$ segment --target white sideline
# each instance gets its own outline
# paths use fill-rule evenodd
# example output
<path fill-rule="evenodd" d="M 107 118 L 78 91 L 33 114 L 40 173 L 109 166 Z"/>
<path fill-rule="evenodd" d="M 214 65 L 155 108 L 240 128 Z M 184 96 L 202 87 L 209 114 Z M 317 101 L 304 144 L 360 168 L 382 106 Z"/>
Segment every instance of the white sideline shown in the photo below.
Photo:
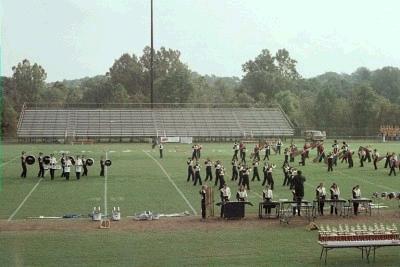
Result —
<path fill-rule="evenodd" d="M 105 167 L 105 177 L 104 182 L 105 180 L 104 189 L 104 210 L 105 214 L 103 215 L 107 216 L 107 209 L 108 211 L 107 203 L 108 205 L 107 200 L 107 190 L 108 174 L 108 170 L 107 172 L 108 167 L 106 165 Z M 106 158 L 105 160 L 109 159 L 108 158 L 108 154 L 106 151 Z"/>
<path fill-rule="evenodd" d="M 147 151 L 143 150 L 141 150 L 145 153 L 152 159 L 153 159 L 164 173 L 168 179 L 178 192 L 185 201 L 189 207 L 190 207 L 193 212 L 194 215 L 197 215 L 197 213 L 196 211 L 190 203 L 183 193 L 178 187 L 175 183 L 170 176 L 159 162 L 150 154 Z"/>
<path fill-rule="evenodd" d="M 12 159 L 7 161 L 0 164 L 0 166 L 4 166 L 15 160 L 19 158 L 21 156 L 16 156 L 16 157 Z"/>
<path fill-rule="evenodd" d="M 35 190 L 43 179 L 44 178 L 40 178 L 39 180 L 31 190 L 26 196 L 24 199 L 17 208 L 10 216 L 7 221 L 11 221 L 13 218 L 18 212 L 22 207 L 27 200 L 30 196 Z"/>

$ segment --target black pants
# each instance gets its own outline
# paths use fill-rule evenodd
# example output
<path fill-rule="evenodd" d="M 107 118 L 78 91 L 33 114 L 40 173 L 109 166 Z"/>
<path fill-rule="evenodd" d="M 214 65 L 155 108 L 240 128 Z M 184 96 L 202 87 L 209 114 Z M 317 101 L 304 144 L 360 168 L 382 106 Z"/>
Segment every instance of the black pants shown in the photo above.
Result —
<path fill-rule="evenodd" d="M 201 208 L 202 218 L 205 219 L 206 217 L 206 204 L 205 200 L 202 200 L 201 203 Z"/>
<path fill-rule="evenodd" d="M 258 181 L 260 181 L 259 172 L 258 173 L 258 168 L 254 168 L 253 171 L 253 175 L 252 180 L 253 182 L 256 177 Z"/>
<path fill-rule="evenodd" d="M 280 156 L 281 152 L 281 146 L 277 146 L 277 152 Z"/>
<path fill-rule="evenodd" d="M 68 179 L 69 181 L 70 172 L 65 172 L 64 175 L 67 181 Z"/>
<path fill-rule="evenodd" d="M 270 186 L 271 190 L 274 190 L 274 181 L 272 176 L 268 175 L 267 178 L 268 185 Z"/>
<path fill-rule="evenodd" d="M 320 215 L 324 215 L 324 199 L 319 199 L 319 200 L 318 204 L 319 210 Z"/>
<path fill-rule="evenodd" d="M 283 186 L 289 185 L 289 174 L 288 173 L 284 173 L 284 177 Z"/>
<path fill-rule="evenodd" d="M 377 166 L 377 159 L 374 159 L 373 163 L 374 165 L 374 169 L 377 170 L 378 169 Z"/>
<path fill-rule="evenodd" d="M 212 172 L 211 167 L 206 167 L 206 176 L 205 181 L 207 181 L 209 177 L 210 181 L 212 181 L 213 176 L 212 178 Z"/>
<path fill-rule="evenodd" d="M 364 156 L 363 155 L 360 159 L 360 167 L 364 167 L 363 163 L 365 160 Z"/>
<path fill-rule="evenodd" d="M 163 158 L 163 150 L 161 148 L 159 151 L 160 154 L 160 158 Z"/>
<path fill-rule="evenodd" d="M 200 172 L 196 172 L 195 175 L 194 185 L 198 185 L 197 184 L 198 181 L 200 185 L 202 185 L 201 176 L 200 177 Z"/>
<path fill-rule="evenodd" d="M 243 186 L 246 187 L 247 185 L 247 190 L 250 190 L 249 182 L 249 178 L 247 175 L 243 177 Z"/>
<path fill-rule="evenodd" d="M 393 163 L 392 166 L 391 165 L 389 175 L 390 177 L 393 172 L 394 176 L 396 176 L 396 171 L 395 166 Z"/>
<path fill-rule="evenodd" d="M 43 179 L 44 175 L 44 166 L 43 165 L 39 165 L 39 172 L 37 177 L 42 177 Z"/>
<path fill-rule="evenodd" d="M 390 161 L 388 157 L 386 157 L 386 159 L 385 163 L 384 168 L 387 168 L 389 165 Z"/>
<path fill-rule="evenodd" d="M 88 170 L 86 166 L 87 165 L 83 165 L 83 172 L 82 177 L 85 176 L 89 175 L 88 174 Z"/>
<path fill-rule="evenodd" d="M 267 159 L 269 160 L 269 157 L 270 153 L 267 149 L 264 157 L 263 160 L 264 162 L 266 158 Z"/>
<path fill-rule="evenodd" d="M 81 173 L 80 172 L 76 172 L 76 176 L 77 180 L 79 180 L 81 175 Z"/>
<path fill-rule="evenodd" d="M 235 149 L 234 154 L 232 158 L 232 162 L 235 158 L 235 160 L 238 160 L 238 150 L 236 150 Z"/>
<path fill-rule="evenodd" d="M 288 160 L 289 160 L 289 156 L 287 155 L 285 155 L 284 158 L 284 163 L 289 163 Z"/>
<path fill-rule="evenodd" d="M 246 164 L 246 153 L 244 152 L 242 152 L 242 163 Z"/>
<path fill-rule="evenodd" d="M 224 176 L 219 176 L 219 182 L 220 180 L 219 189 L 222 189 L 225 183 L 225 181 Z"/>
<path fill-rule="evenodd" d="M 336 204 L 332 204 L 330 207 L 330 214 L 334 214 L 333 213 L 334 210 L 336 215 L 338 214 L 337 204 L 335 203 Z"/>
<path fill-rule="evenodd" d="M 351 169 L 354 165 L 353 164 L 353 159 L 352 158 L 348 158 L 349 169 L 350 167 Z"/>
<path fill-rule="evenodd" d="M 256 160 L 260 161 L 260 157 L 259 152 L 258 152 L 254 154 L 254 159 L 258 159 Z"/>
<path fill-rule="evenodd" d="M 353 202 L 354 215 L 358 215 L 358 213 L 359 203 L 357 202 Z"/>
<path fill-rule="evenodd" d="M 265 211 L 265 212 L 267 215 L 271 214 L 271 205 L 264 205 Z M 266 204 L 267 203 L 271 202 L 271 199 L 267 198 L 269 199 L 265 199 Z"/>
<path fill-rule="evenodd" d="M 62 172 L 61 177 L 65 177 L 65 175 L 64 168 L 66 167 L 62 166 Z"/>
<path fill-rule="evenodd" d="M 50 169 L 50 172 L 51 180 L 54 180 L 55 169 Z"/>
<path fill-rule="evenodd" d="M 188 169 L 187 178 L 187 182 L 191 181 L 190 180 L 194 181 L 194 174 L 193 167 L 189 166 Z"/>
<path fill-rule="evenodd" d="M 238 173 L 237 168 L 236 166 L 232 168 L 232 176 L 231 180 L 233 181 L 234 179 L 236 181 L 238 177 Z"/>
<path fill-rule="evenodd" d="M 22 172 L 20 176 L 22 178 L 26 178 L 27 172 L 27 168 L 25 164 L 23 164 L 22 167 Z"/>
<path fill-rule="evenodd" d="M 297 203 L 297 206 L 295 207 L 293 207 L 293 215 L 296 215 L 296 208 L 297 210 L 298 217 L 299 215 L 300 217 L 301 203 L 303 197 L 301 196 L 295 196 L 294 201 L 298 202 Z"/>
<path fill-rule="evenodd" d="M 102 177 L 104 177 L 104 166 L 101 166 L 101 170 L 100 175 Z"/>
<path fill-rule="evenodd" d="M 217 169 L 215 173 L 216 178 L 215 181 L 214 186 L 218 186 L 217 185 L 220 180 L 220 177 L 219 172 Z"/>
<path fill-rule="evenodd" d="M 333 171 L 333 165 L 330 161 L 330 163 L 328 163 L 328 172 L 331 171 Z"/>
<path fill-rule="evenodd" d="M 267 173 L 264 173 L 264 177 L 263 181 L 262 186 L 266 186 L 265 185 L 267 181 Z"/>
<path fill-rule="evenodd" d="M 239 186 L 242 185 L 243 181 L 243 175 L 239 173 L 239 180 L 238 184 Z"/>

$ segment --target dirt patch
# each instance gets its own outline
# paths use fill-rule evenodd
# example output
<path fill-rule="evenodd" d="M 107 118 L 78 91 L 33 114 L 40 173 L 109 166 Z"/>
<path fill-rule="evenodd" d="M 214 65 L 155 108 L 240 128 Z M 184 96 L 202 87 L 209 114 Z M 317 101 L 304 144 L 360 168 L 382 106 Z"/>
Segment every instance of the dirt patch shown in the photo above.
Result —
<path fill-rule="evenodd" d="M 125 218 L 118 222 L 111 222 L 111 227 L 108 231 L 135 231 L 139 232 L 152 231 L 171 231 L 194 230 L 215 230 L 223 228 L 226 229 L 248 229 L 255 228 L 260 229 L 305 227 L 310 223 L 305 217 L 297 217 L 292 218 L 289 224 L 281 224 L 279 219 L 259 219 L 254 214 L 248 217 L 240 220 L 227 220 L 216 217 L 210 218 L 203 221 L 199 217 L 193 216 L 173 218 L 162 218 L 158 220 L 150 221 L 137 221 Z M 32 220 L 14 220 L 10 222 L 4 220 L 0 220 L 0 232 L 11 231 L 84 231 L 100 231 L 99 226 L 99 222 L 94 222 L 87 219 L 57 219 L 53 220 L 37 219 Z M 355 217 L 345 218 L 334 216 L 330 216 L 318 217 L 315 221 L 316 224 L 329 224 L 333 225 L 342 224 L 353 224 L 362 223 L 369 224 L 377 222 L 399 222 L 399 212 L 385 212 L 384 214 L 370 216 L 362 215 Z"/>

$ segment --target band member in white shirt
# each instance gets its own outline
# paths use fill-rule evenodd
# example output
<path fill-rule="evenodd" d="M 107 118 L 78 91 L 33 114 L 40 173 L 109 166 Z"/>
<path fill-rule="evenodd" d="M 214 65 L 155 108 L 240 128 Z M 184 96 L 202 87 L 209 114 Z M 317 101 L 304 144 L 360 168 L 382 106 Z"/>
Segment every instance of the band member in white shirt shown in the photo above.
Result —
<path fill-rule="evenodd" d="M 224 203 L 230 201 L 231 193 L 230 189 L 227 185 L 226 182 L 220 190 L 221 194 L 221 203 L 222 201 L 220 217 L 222 218 L 224 213 Z"/>
<path fill-rule="evenodd" d="M 50 165 L 49 163 L 50 167 L 49 165 L 50 169 L 50 172 L 51 180 L 54 180 L 54 176 L 56 168 L 57 161 L 53 154 L 50 154 Z"/>
<path fill-rule="evenodd" d="M 352 190 L 352 194 L 353 200 L 358 199 L 362 198 L 361 197 L 361 191 L 359 187 L 359 185 L 356 185 Z M 357 202 L 353 202 L 354 215 L 358 215 L 358 213 L 359 203 Z"/>
<path fill-rule="evenodd" d="M 67 155 L 65 158 L 64 174 L 64 175 L 67 181 L 68 180 L 69 180 L 71 168 L 72 163 L 69 157 Z"/>
<path fill-rule="evenodd" d="M 81 156 L 77 156 L 77 158 L 75 163 L 75 167 L 76 177 L 78 181 L 80 178 L 83 166 L 83 162 L 81 158 L 79 157 Z"/>
<path fill-rule="evenodd" d="M 372 155 L 374 167 L 375 170 L 379 169 L 377 168 L 377 164 L 379 157 L 380 156 L 378 151 L 376 150 L 378 149 L 374 149 Z"/>
<path fill-rule="evenodd" d="M 271 190 L 269 185 L 267 185 L 263 191 L 263 201 L 267 203 L 272 202 L 273 196 L 273 191 Z M 272 205 L 264 205 L 265 211 L 265 212 L 268 216 L 271 212 Z"/>
<path fill-rule="evenodd" d="M 238 159 L 239 145 L 236 141 L 233 146 L 234 153 L 232 158 L 232 162 L 234 160 L 238 161 Z"/>
<path fill-rule="evenodd" d="M 193 182 L 194 180 L 194 176 L 193 161 L 191 158 L 188 158 L 187 162 L 188 168 L 187 182 L 191 181 L 190 180 L 190 178 Z"/>
<path fill-rule="evenodd" d="M 322 183 L 321 183 L 317 186 L 316 191 L 316 199 L 318 202 L 319 212 L 321 216 L 323 216 L 324 210 L 324 204 L 326 197 L 326 190 Z"/>
<path fill-rule="evenodd" d="M 340 196 L 340 190 L 336 183 L 333 183 L 331 187 L 330 188 L 331 200 L 338 200 Z M 330 213 L 332 216 L 334 209 L 336 216 L 338 213 L 337 204 L 332 204 L 330 209 Z"/>
<path fill-rule="evenodd" d="M 239 188 L 238 193 L 237 191 L 236 197 L 237 201 L 247 201 L 247 196 L 248 198 L 247 192 L 243 185 L 242 184 Z"/>

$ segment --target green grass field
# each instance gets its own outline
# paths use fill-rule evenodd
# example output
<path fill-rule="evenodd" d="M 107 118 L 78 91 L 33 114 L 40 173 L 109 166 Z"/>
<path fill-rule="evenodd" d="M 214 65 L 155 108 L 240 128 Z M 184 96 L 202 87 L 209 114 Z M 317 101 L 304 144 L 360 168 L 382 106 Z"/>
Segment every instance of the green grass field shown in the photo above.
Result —
<path fill-rule="evenodd" d="M 207 227 L 208 223 L 200 222 L 200 216 L 193 217 L 194 229 L 175 227 L 171 230 L 152 228 L 146 231 L 146 225 L 153 222 L 132 222 L 125 216 L 146 210 L 164 213 L 188 211 L 193 215 L 200 213 L 199 187 L 186 182 L 186 159 L 191 153 L 191 145 L 165 144 L 164 159 L 158 159 L 158 150 L 152 150 L 149 144 L 97 144 L 89 145 L 3 145 L 3 185 L 0 194 L 0 266 L 55 266 L 77 266 L 81 265 L 98 266 L 114 265 L 135 266 L 229 265 L 272 266 L 314 266 L 320 264 L 319 257 L 320 249 L 317 243 L 317 233 L 305 231 L 306 220 L 298 220 L 292 225 L 279 225 L 278 219 L 272 222 L 262 221 L 251 223 L 257 220 L 258 204 L 246 209 L 246 220 L 242 222 L 217 220 Z M 380 162 L 380 170 L 374 171 L 371 162 L 361 169 L 355 156 L 355 166 L 352 170 L 340 163 L 333 173 L 328 174 L 325 164 L 313 164 L 309 159 L 305 167 L 300 168 L 307 179 L 305 187 L 305 199 L 313 200 L 315 188 L 319 182 L 324 182 L 327 190 L 333 181 L 339 184 L 343 198 L 350 198 L 352 185 L 360 184 L 363 197 L 371 197 L 373 192 L 400 192 L 400 180 L 396 177 L 388 177 L 388 169 L 383 169 L 384 160 Z M 32 229 L 28 231 L 10 230 L 7 225 L 18 223 L 31 224 L 26 218 L 32 216 L 61 216 L 68 213 L 87 214 L 97 205 L 109 213 L 114 205 L 121 208 L 124 223 L 141 224 L 140 230 L 115 229 L 97 230 L 97 224 L 93 223 L 93 230 L 82 228 L 54 230 Z M 43 181 L 36 177 L 38 170 L 37 164 L 28 168 L 28 177 L 24 179 L 19 178 L 21 170 L 19 156 L 22 149 L 35 156 L 40 151 L 46 154 L 69 151 L 71 155 L 84 154 L 95 159 L 95 164 L 89 170 L 89 176 L 77 181 L 74 177 L 68 182 L 58 176 L 51 182 L 48 173 Z M 208 157 L 222 160 L 227 170 L 226 179 L 234 194 L 238 186 L 230 182 L 231 171 L 232 143 L 221 144 L 203 144 L 201 164 Z M 357 266 L 365 264 L 357 250 L 332 251 L 328 258 L 328 266 Z M 274 174 L 275 185 L 274 198 L 292 198 L 288 187 L 282 187 L 283 175 L 280 167 L 284 157 L 272 155 L 271 162 L 277 164 Z M 398 248 L 385 248 L 377 252 L 376 266 L 398 266 L 400 255 Z M 388 151 L 400 152 L 400 143 L 350 142 L 351 148 L 356 149 L 360 145 L 370 144 L 384 154 Z M 261 200 L 262 191 L 261 182 L 252 182 L 248 200 L 256 204 Z M 99 157 L 106 154 L 114 162 L 108 169 L 106 178 L 99 177 Z M 399 217 L 375 215 L 367 218 L 371 222 L 383 221 L 389 223 L 399 223 Z M 381 201 L 388 206 L 387 211 L 398 211 L 398 201 Z M 353 218 L 337 219 L 337 223 L 358 223 Z M 76 223 L 88 218 L 70 221 Z M 205 176 L 205 167 L 202 171 L 203 181 Z M 312 150 L 311 159 L 317 153 Z M 175 223 L 179 224 L 181 219 L 177 218 Z M 40 224 L 49 223 L 41 220 Z M 185 198 L 178 192 L 177 187 Z"/>

